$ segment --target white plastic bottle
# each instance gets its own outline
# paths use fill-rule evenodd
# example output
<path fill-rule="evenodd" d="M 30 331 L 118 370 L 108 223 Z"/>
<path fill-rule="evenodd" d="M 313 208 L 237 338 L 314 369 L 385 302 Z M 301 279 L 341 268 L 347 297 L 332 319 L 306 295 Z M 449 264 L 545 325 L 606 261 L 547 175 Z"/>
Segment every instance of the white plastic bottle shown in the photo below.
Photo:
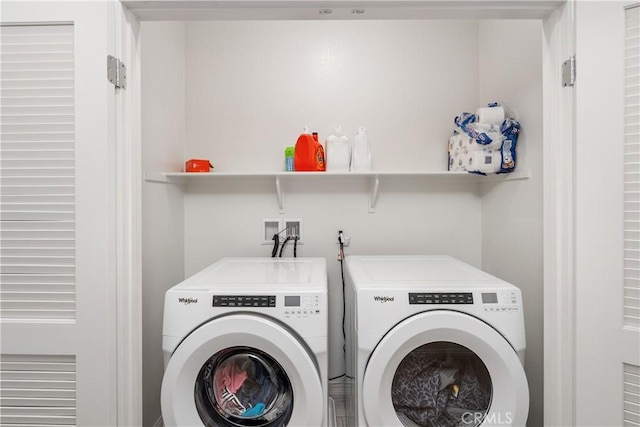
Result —
<path fill-rule="evenodd" d="M 344 134 L 340 125 L 337 125 L 330 136 L 326 139 L 326 171 L 349 171 L 351 160 L 351 149 L 348 137 Z"/>
<path fill-rule="evenodd" d="M 354 144 L 352 152 L 351 169 L 353 171 L 370 171 L 372 168 L 372 156 L 371 149 L 366 130 L 364 127 L 359 127 L 354 140 Z"/>

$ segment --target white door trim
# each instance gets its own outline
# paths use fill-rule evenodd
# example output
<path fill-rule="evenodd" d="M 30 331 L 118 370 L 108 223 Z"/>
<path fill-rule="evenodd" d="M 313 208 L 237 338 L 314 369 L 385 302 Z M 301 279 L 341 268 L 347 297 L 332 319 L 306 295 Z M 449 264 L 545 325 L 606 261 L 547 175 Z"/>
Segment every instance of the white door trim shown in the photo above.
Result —
<path fill-rule="evenodd" d="M 139 25 L 138 19 L 117 1 L 114 4 L 114 23 L 116 37 L 114 51 L 109 53 L 120 59 L 126 66 L 128 83 L 126 89 L 114 89 L 116 93 L 115 115 L 116 119 L 116 203 L 118 207 L 116 220 L 117 286 L 116 293 L 117 309 L 117 418 L 119 426 L 139 426 L 143 425 L 142 339 L 141 216 L 141 91 Z"/>
<path fill-rule="evenodd" d="M 574 395 L 575 373 L 575 290 L 574 267 L 575 188 L 574 184 L 575 168 L 574 152 L 575 148 L 575 96 L 573 87 L 562 87 L 561 63 L 575 54 L 575 2 L 571 0 L 561 6 L 544 21 L 543 70 L 543 112 L 544 116 L 543 167 L 543 205 L 544 231 L 543 244 L 544 290 L 544 425 L 549 426 L 565 426 L 574 425 L 575 409 Z"/>

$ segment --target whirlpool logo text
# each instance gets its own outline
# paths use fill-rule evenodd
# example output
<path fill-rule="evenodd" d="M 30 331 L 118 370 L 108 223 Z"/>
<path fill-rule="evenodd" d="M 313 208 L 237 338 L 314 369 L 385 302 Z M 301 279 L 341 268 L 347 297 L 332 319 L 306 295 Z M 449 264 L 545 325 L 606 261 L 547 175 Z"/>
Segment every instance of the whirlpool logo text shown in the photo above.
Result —
<path fill-rule="evenodd" d="M 179 299 L 178 297 L 178 302 L 186 305 L 198 303 L 198 299 L 196 298 L 188 298 L 180 297 Z"/>
<path fill-rule="evenodd" d="M 381 303 L 392 302 L 394 301 L 394 297 L 384 296 L 374 296 L 374 301 L 381 302 Z"/>

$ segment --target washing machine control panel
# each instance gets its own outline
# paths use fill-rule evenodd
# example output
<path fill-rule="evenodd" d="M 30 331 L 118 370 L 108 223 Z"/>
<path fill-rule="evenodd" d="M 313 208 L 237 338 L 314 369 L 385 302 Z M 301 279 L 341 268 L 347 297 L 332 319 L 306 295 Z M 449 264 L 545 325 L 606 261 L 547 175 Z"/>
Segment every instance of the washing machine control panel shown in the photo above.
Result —
<path fill-rule="evenodd" d="M 501 291 L 499 292 L 486 292 L 480 293 L 484 311 L 489 312 L 510 312 L 519 310 L 517 293 L 512 291 Z"/>
<path fill-rule="evenodd" d="M 473 304 L 473 293 L 449 293 L 409 293 L 409 304 L 434 304 L 438 305 L 447 304 Z"/>
<path fill-rule="evenodd" d="M 283 315 L 288 319 L 296 319 L 315 318 L 324 313 L 321 307 L 321 300 L 322 298 L 320 294 L 303 294 L 275 295 L 213 295 L 212 300 L 212 306 L 218 308 L 225 308 L 234 309 L 241 308 L 268 309 L 272 314 Z M 272 313 L 274 308 L 277 313 Z"/>
<path fill-rule="evenodd" d="M 321 315 L 320 302 L 320 295 L 302 295 L 286 295 L 284 298 L 284 314 L 286 318 L 306 318 Z"/>
<path fill-rule="evenodd" d="M 213 307 L 248 307 L 263 308 L 276 307 L 276 296 L 272 295 L 261 295 L 257 296 L 247 295 L 213 295 Z"/>

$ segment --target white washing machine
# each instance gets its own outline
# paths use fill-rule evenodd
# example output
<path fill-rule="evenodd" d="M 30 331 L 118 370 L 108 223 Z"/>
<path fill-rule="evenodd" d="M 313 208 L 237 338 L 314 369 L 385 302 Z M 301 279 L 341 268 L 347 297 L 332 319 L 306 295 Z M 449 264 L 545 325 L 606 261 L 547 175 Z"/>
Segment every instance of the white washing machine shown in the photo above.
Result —
<path fill-rule="evenodd" d="M 327 294 L 326 259 L 320 258 L 224 258 L 167 291 L 165 298 L 163 341 L 165 368 L 161 394 L 162 415 L 166 426 L 252 426 L 277 427 L 326 426 L 328 393 Z"/>
<path fill-rule="evenodd" d="M 346 260 L 348 344 L 347 358 L 353 378 L 348 404 L 350 408 L 349 424 L 353 426 L 524 426 L 528 417 L 529 399 L 528 385 L 524 370 L 525 334 L 521 291 L 514 286 L 448 256 L 348 256 Z"/>

